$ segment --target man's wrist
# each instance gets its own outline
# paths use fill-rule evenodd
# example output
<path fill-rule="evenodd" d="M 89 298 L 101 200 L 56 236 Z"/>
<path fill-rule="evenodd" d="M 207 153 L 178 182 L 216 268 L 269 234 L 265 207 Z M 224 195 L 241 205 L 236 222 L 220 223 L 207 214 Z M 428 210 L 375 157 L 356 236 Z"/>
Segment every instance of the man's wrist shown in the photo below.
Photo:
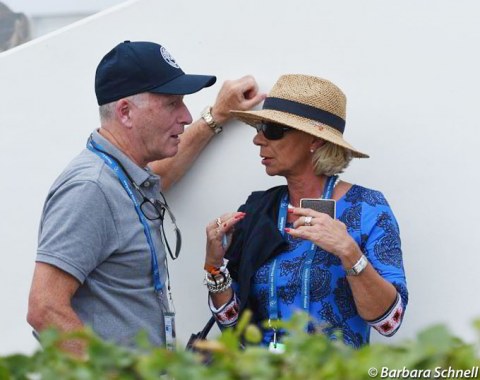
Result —
<path fill-rule="evenodd" d="M 223 129 L 222 128 L 220 124 L 214 117 L 212 113 L 212 108 L 211 106 L 207 106 L 201 113 L 201 117 L 212 131 L 216 134 L 217 134 L 221 133 Z"/>
<path fill-rule="evenodd" d="M 230 111 L 228 111 L 225 113 L 219 111 L 217 106 L 213 105 L 211 108 L 211 113 L 213 117 L 217 124 L 223 127 L 231 118 Z"/>

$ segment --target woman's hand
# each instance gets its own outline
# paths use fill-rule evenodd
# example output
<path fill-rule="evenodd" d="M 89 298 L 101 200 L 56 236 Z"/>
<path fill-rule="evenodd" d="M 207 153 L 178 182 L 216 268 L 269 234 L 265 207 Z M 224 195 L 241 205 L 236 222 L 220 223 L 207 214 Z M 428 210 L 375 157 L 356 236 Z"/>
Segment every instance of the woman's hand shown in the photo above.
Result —
<path fill-rule="evenodd" d="M 208 224 L 206 229 L 207 239 L 205 263 L 218 268 L 222 266 L 225 253 L 229 246 L 231 241 L 231 236 L 234 229 L 234 225 L 244 218 L 246 214 L 242 212 L 234 212 L 225 214 Z M 226 241 L 227 245 L 223 245 Z"/>
<path fill-rule="evenodd" d="M 333 254 L 341 259 L 345 258 L 352 253 L 358 253 L 358 246 L 348 233 L 345 224 L 337 220 L 333 219 L 327 214 L 318 212 L 311 209 L 301 208 L 290 208 L 288 212 L 300 217 L 294 223 L 293 228 L 284 230 L 295 238 L 301 238 L 309 240 L 316 245 Z"/>

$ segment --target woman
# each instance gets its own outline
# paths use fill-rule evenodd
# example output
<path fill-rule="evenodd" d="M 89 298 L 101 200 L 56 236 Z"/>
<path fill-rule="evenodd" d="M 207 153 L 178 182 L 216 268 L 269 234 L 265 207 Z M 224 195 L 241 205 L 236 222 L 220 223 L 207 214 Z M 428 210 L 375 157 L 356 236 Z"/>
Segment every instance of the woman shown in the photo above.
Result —
<path fill-rule="evenodd" d="M 337 176 L 346 168 L 353 157 L 364 158 L 369 157 L 354 148 L 343 139 L 347 99 L 339 88 L 327 80 L 305 75 L 285 75 L 280 77 L 259 111 L 233 111 L 234 116 L 258 129 L 253 141 L 260 149 L 260 155 L 268 176 L 284 176 L 288 184 L 252 194 L 237 212 L 224 215 L 207 226 L 206 281 L 209 292 L 209 304 L 218 323 L 224 327 L 235 325 L 240 313 L 246 308 L 253 310 L 255 322 L 277 319 L 287 319 L 297 310 L 307 310 L 313 319 L 324 327 L 323 331 L 333 339 L 333 330 L 341 330 L 345 343 L 359 347 L 369 342 L 370 326 L 390 337 L 399 329 L 408 300 L 408 295 L 403 267 L 398 225 L 388 203 L 380 192 L 339 180 Z M 336 200 L 336 218 L 310 209 L 299 207 L 301 198 L 317 198 L 321 197 Z M 280 335 L 275 330 L 266 328 L 263 334 L 263 344 L 275 347 Z M 226 238 L 234 233 L 227 250 Z"/>

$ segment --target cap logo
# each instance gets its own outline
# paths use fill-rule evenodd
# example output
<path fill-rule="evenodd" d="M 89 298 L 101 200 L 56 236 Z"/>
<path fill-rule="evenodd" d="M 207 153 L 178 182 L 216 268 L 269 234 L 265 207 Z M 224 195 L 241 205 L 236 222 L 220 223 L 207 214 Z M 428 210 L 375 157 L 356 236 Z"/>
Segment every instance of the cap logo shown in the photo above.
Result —
<path fill-rule="evenodd" d="M 161 54 L 164 60 L 171 66 L 178 69 L 180 68 L 178 64 L 177 64 L 175 60 L 167 50 L 162 46 L 161 45 L 160 50 Z"/>

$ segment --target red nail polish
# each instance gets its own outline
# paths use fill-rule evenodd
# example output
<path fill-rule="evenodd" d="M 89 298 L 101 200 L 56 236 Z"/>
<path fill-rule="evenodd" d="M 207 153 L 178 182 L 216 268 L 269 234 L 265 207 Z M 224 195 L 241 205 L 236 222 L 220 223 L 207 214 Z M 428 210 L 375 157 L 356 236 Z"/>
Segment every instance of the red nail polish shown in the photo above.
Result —
<path fill-rule="evenodd" d="M 289 213 L 293 213 L 294 212 L 293 208 L 288 208 L 287 211 Z"/>
<path fill-rule="evenodd" d="M 226 227 L 228 225 L 225 223 L 224 222 L 223 227 Z"/>
<path fill-rule="evenodd" d="M 233 218 L 235 219 L 239 219 L 245 216 L 243 215 L 238 215 Z"/>
<path fill-rule="evenodd" d="M 290 233 L 290 228 L 285 228 L 284 230 L 288 233 L 289 231 Z"/>

